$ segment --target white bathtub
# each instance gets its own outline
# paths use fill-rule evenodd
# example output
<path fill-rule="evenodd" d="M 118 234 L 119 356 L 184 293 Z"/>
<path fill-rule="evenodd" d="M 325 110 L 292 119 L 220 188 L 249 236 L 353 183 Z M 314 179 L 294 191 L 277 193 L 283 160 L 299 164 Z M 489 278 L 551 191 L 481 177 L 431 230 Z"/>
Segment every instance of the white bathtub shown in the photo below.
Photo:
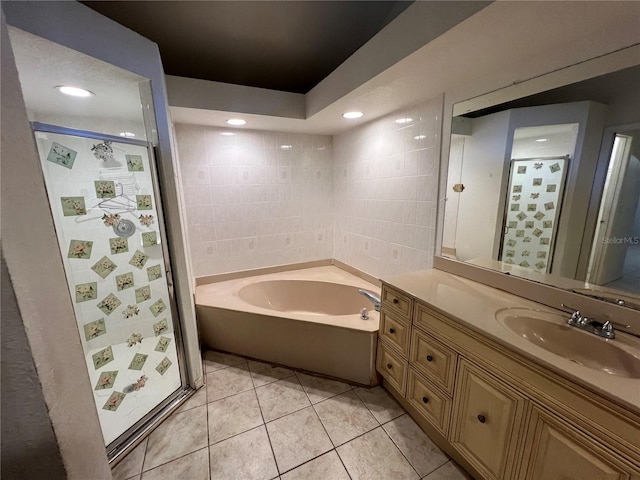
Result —
<path fill-rule="evenodd" d="M 360 287 L 380 293 L 379 287 L 334 266 L 325 266 L 240 278 L 196 286 L 196 307 L 201 341 L 209 347 L 250 357 L 269 362 L 318 373 L 365 385 L 376 385 L 375 356 L 379 316 L 368 299 L 357 292 Z M 369 320 L 361 320 L 360 313 L 363 307 L 368 310 Z"/>

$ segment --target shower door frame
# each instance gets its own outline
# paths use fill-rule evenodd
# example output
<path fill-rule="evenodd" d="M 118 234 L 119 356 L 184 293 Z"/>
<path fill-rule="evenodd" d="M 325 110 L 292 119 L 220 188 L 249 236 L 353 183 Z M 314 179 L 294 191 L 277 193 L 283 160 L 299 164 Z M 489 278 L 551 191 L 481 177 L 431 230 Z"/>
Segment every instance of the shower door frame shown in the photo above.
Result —
<path fill-rule="evenodd" d="M 146 148 L 149 160 L 151 181 L 156 201 L 156 208 L 158 215 L 158 228 L 160 236 L 164 268 L 166 278 L 170 308 L 172 315 L 180 379 L 181 386 L 154 407 L 139 420 L 106 446 L 108 461 L 112 463 L 136 445 L 149 433 L 159 425 L 159 421 L 170 413 L 189 396 L 195 391 L 190 386 L 186 368 L 187 358 L 182 331 L 182 324 L 176 302 L 168 240 L 164 218 L 163 200 L 160 192 L 155 147 L 152 142 L 49 124 L 33 121 L 30 126 L 36 142 L 35 132 L 58 134 L 138 146 Z M 44 184 L 46 188 L 46 179 L 42 170 Z"/>

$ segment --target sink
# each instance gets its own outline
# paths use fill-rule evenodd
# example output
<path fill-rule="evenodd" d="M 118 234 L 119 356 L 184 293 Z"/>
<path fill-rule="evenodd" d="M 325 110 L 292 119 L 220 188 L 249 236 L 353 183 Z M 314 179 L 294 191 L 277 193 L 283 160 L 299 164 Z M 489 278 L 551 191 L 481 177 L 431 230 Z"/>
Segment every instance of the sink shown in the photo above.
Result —
<path fill-rule="evenodd" d="M 496 311 L 496 319 L 506 328 L 534 345 L 577 364 L 612 375 L 630 378 L 640 378 L 640 358 L 615 344 L 620 340 L 608 340 L 567 325 L 565 316 L 547 312 L 521 308 L 507 308 Z"/>

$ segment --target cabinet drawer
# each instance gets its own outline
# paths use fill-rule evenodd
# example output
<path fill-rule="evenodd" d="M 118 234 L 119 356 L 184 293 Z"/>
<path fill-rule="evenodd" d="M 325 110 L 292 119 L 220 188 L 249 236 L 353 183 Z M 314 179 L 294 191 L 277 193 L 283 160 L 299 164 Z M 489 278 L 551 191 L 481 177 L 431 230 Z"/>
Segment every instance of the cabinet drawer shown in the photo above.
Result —
<path fill-rule="evenodd" d="M 388 308 L 397 315 L 410 321 L 413 308 L 413 299 L 397 290 L 393 289 L 386 285 L 383 285 L 382 290 L 382 300 L 383 308 Z"/>
<path fill-rule="evenodd" d="M 432 337 L 414 328 L 412 336 L 410 360 L 411 364 L 428 378 L 441 387 L 448 393 L 452 392 L 455 375 L 456 361 L 457 357 L 456 353 Z"/>
<path fill-rule="evenodd" d="M 378 371 L 400 394 L 405 395 L 406 381 L 408 362 L 395 352 L 382 341 L 379 341 L 378 346 L 376 366 Z"/>
<path fill-rule="evenodd" d="M 519 442 L 519 435 L 522 430 L 526 403 L 525 398 L 517 392 L 491 375 L 463 359 L 460 359 L 456 384 L 454 411 L 450 435 L 450 441 L 459 452 L 487 479 L 514 479 L 513 470 L 517 463 L 516 454 Z"/>
<path fill-rule="evenodd" d="M 430 423 L 446 437 L 447 436 L 451 407 L 451 400 L 435 386 L 425 379 L 411 367 L 409 367 L 406 397 L 410 404 L 415 407 L 426 420 Z"/>
<path fill-rule="evenodd" d="M 389 343 L 395 346 L 401 352 L 404 357 L 408 357 L 409 352 L 411 325 L 407 320 L 402 320 L 382 311 L 380 315 L 380 325 L 379 336 L 384 339 Z"/>

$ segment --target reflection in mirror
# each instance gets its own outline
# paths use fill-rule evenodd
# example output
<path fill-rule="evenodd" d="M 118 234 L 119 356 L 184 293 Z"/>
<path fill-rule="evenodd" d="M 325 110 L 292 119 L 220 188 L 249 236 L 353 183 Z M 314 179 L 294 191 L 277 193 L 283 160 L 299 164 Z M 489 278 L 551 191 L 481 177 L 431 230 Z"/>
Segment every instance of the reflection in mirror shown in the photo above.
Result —
<path fill-rule="evenodd" d="M 640 309 L 640 120 L 640 65 L 549 91 L 453 117 L 441 256 L 519 276 L 620 304 Z"/>

